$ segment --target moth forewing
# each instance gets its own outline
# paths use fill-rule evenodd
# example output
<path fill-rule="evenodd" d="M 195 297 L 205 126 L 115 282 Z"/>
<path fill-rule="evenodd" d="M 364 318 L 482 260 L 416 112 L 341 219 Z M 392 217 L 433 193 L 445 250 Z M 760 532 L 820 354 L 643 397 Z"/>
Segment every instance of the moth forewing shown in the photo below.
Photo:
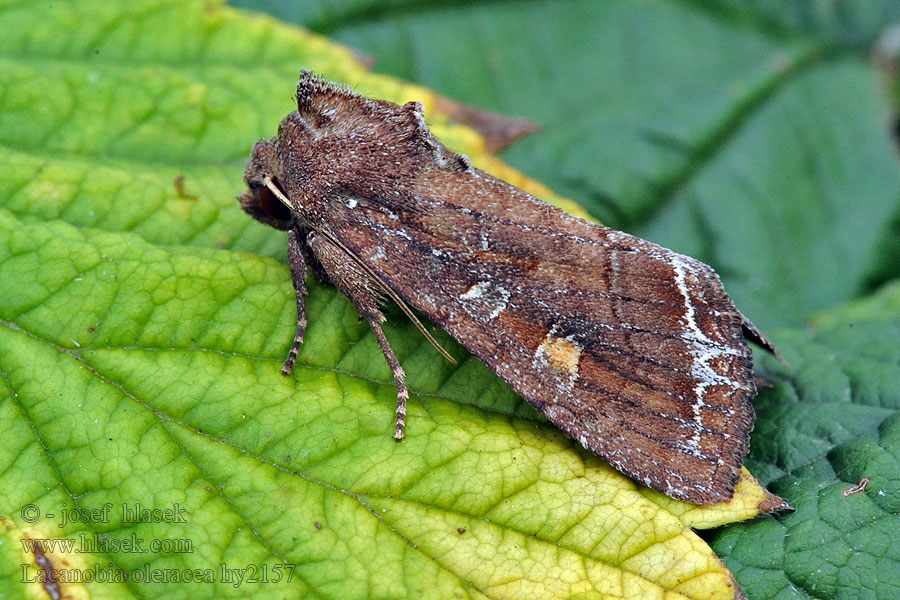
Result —
<path fill-rule="evenodd" d="M 404 375 L 379 327 L 383 316 L 373 302 L 376 289 L 421 312 L 475 354 L 556 425 L 626 474 L 670 496 L 699 504 L 714 504 L 732 498 L 753 423 L 752 355 L 743 335 L 772 347 L 733 305 L 710 267 L 645 241 L 574 217 L 472 166 L 466 158 L 453 154 L 430 135 L 417 104 L 398 106 L 365 98 L 304 73 L 298 86 L 298 111 L 284 118 L 277 137 L 256 151 L 245 176 L 252 192 L 242 195 L 242 205 L 249 214 L 276 227 L 285 222 L 254 200 L 261 186 L 276 195 L 283 188 L 291 213 L 292 239 L 315 272 L 322 272 L 346 293 L 369 321 L 393 370 L 398 389 L 398 432 L 405 412 Z"/>
<path fill-rule="evenodd" d="M 510 187 L 501 200 L 498 189 L 506 185 L 483 172 L 454 174 L 456 186 L 468 197 L 479 196 L 471 186 L 484 185 L 493 199 L 488 205 L 459 207 L 423 193 L 414 211 L 405 210 L 388 199 L 366 200 L 340 211 L 335 233 L 411 305 L 457 339 L 565 432 L 627 474 L 672 496 L 707 505 L 729 499 L 737 481 L 753 418 L 749 399 L 755 393 L 750 350 L 742 340 L 742 317 L 732 306 L 714 274 L 705 265 L 633 237 L 582 221 Z M 542 214 L 540 225 L 510 215 L 509 203 L 526 214 L 530 209 Z"/>

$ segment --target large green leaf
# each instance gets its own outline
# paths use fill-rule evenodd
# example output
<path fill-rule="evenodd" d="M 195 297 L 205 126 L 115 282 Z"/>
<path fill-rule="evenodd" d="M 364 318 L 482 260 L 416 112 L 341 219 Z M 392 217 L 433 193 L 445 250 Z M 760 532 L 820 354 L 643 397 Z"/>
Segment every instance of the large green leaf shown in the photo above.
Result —
<path fill-rule="evenodd" d="M 429 90 L 366 74 L 347 49 L 263 17 L 250 17 L 209 2 L 82 2 L 11 2 L 0 9 L 0 350 L 0 597 L 23 598 L 57 594 L 53 584 L 33 580 L 40 565 L 76 574 L 95 568 L 105 580 L 60 584 L 68 597 L 246 597 L 735 598 L 732 576 L 692 529 L 750 518 L 773 503 L 748 476 L 729 506 L 693 508 L 636 485 L 550 427 L 483 365 L 441 335 L 461 364 L 449 365 L 404 318 L 391 318 L 386 331 L 408 373 L 411 392 L 408 439 L 399 445 L 390 438 L 397 392 L 375 341 L 348 301 L 333 289 L 311 284 L 309 337 L 292 378 L 278 372 L 293 335 L 295 300 L 283 257 L 284 236 L 243 216 L 235 200 L 250 145 L 271 133 L 287 110 L 299 68 L 309 67 L 395 102 L 417 97 L 430 109 L 437 103 Z M 478 135 L 430 111 L 434 131 L 478 164 L 558 203 L 562 200 L 488 156 Z M 64 547 L 84 535 L 101 545 L 94 553 Z M 158 581 L 194 569 L 209 583 Z M 122 509 L 158 511 L 127 520 Z"/>
<path fill-rule="evenodd" d="M 451 97 L 504 113 L 529 117 L 544 125 L 544 131 L 524 139 L 503 155 L 506 160 L 581 203 L 607 224 L 630 231 L 714 265 L 740 308 L 761 328 L 801 324 L 807 315 L 850 299 L 897 274 L 897 262 L 882 250 L 900 247 L 898 228 L 887 227 L 890 216 L 900 219 L 900 173 L 887 129 L 881 79 L 870 59 L 869 46 L 890 23 L 900 21 L 900 4 L 893 2 L 781 2 L 580 0 L 438 4 L 423 2 L 310 3 L 301 9 L 281 0 L 240 0 L 241 4 L 282 12 L 378 58 L 374 69 L 419 82 Z"/>

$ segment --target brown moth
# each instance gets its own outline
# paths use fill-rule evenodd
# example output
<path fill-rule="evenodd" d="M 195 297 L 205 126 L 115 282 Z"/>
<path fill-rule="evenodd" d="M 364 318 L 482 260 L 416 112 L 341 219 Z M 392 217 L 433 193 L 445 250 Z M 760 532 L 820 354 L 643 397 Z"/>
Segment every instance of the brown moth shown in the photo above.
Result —
<path fill-rule="evenodd" d="M 365 97 L 303 72 L 297 88 L 297 110 L 283 118 L 276 138 L 256 143 L 244 177 L 249 189 L 239 197 L 243 210 L 260 221 L 289 233 L 288 259 L 297 296 L 298 321 L 295 339 L 282 372 L 289 374 L 304 338 L 307 268 L 345 293 L 373 331 L 392 370 L 398 393 L 395 438 L 403 438 L 408 395 L 404 373 L 380 326 L 385 318 L 379 307 L 384 294 L 397 302 L 437 347 L 410 309 L 419 311 L 465 346 L 558 427 L 626 474 L 674 498 L 708 506 L 732 498 L 754 421 L 752 355 L 745 338 L 774 353 L 772 345 L 733 305 L 714 271 L 703 263 L 635 237 L 574 217 L 471 165 L 468 159 L 447 149 L 428 131 L 420 103 L 395 104 Z"/>

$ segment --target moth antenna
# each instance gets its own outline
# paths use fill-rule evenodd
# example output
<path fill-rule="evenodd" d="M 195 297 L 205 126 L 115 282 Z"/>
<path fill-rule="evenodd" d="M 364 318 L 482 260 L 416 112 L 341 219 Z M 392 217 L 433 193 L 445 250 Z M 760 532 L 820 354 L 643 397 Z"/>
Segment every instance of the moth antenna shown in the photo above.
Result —
<path fill-rule="evenodd" d="M 407 316 L 433 346 L 452 364 L 458 362 L 438 342 L 423 325 L 403 299 L 399 297 L 381 277 L 373 271 L 335 236 L 327 231 L 315 230 L 337 246 L 370 277 L 378 283 L 384 291 L 403 311 Z M 291 208 L 290 201 L 274 183 L 271 177 L 267 175 L 263 179 L 264 184 L 286 207 Z"/>

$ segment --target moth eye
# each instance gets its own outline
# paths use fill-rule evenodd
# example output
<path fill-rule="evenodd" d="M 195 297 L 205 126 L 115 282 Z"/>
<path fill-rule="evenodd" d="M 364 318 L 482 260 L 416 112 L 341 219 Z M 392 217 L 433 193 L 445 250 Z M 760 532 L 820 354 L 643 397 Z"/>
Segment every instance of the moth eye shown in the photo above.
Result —
<path fill-rule="evenodd" d="M 255 218 L 278 229 L 287 229 L 291 226 L 292 213 L 274 194 L 268 187 L 258 182 L 250 182 L 250 192 L 240 197 L 243 210 Z M 272 177 L 273 183 L 284 193 L 283 188 L 276 178 Z"/>

